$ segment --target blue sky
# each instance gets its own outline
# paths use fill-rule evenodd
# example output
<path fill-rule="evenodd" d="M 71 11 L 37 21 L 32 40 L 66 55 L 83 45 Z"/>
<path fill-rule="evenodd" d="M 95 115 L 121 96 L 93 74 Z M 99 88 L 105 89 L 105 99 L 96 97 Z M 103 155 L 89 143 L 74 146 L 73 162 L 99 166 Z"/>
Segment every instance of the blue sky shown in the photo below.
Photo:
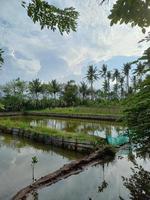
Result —
<path fill-rule="evenodd" d="M 80 13 L 78 24 L 77 32 L 67 35 L 61 36 L 58 31 L 54 32 L 50 30 L 40 30 L 40 26 L 38 24 L 34 24 L 27 15 L 25 9 L 21 5 L 21 0 L 1 0 L 0 13 L 0 45 L 5 51 L 5 63 L 0 73 L 0 83 L 4 83 L 15 78 L 20 77 L 25 80 L 31 80 L 38 77 L 43 81 L 49 81 L 56 78 L 58 80 L 65 83 L 67 80 L 74 79 L 79 83 L 85 75 L 88 64 L 95 64 L 99 70 L 103 63 L 107 63 L 111 69 L 114 68 L 120 68 L 127 62 L 135 59 L 142 54 L 144 47 L 137 42 L 144 37 L 140 29 L 131 27 L 126 25 L 117 25 L 110 27 L 107 17 L 111 7 L 111 3 L 102 7 L 98 5 L 97 0 L 49 0 L 49 2 L 61 7 L 61 8 L 71 6 L 75 7 Z"/>

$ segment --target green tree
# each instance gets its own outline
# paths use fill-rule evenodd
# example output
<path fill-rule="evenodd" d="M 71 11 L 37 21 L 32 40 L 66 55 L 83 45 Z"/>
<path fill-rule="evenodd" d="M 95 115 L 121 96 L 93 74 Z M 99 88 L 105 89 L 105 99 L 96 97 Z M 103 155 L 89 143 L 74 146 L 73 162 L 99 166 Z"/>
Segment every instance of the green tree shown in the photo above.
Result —
<path fill-rule="evenodd" d="M 71 80 L 69 81 L 68 81 L 66 85 L 64 87 L 63 95 L 63 99 L 65 103 L 66 106 L 75 106 L 77 103 L 78 99 L 77 95 L 78 97 L 78 88 L 76 84 L 75 85 L 75 81 Z"/>
<path fill-rule="evenodd" d="M 84 82 L 81 82 L 79 87 L 79 91 L 82 96 L 82 101 L 84 102 L 85 99 L 88 93 L 88 88 L 87 84 L 83 81 Z"/>
<path fill-rule="evenodd" d="M 29 92 L 31 95 L 33 99 L 33 102 L 35 99 L 35 105 L 37 109 L 38 107 L 39 96 L 42 90 L 42 85 L 40 80 L 39 79 L 35 79 L 35 80 L 29 82 Z"/>
<path fill-rule="evenodd" d="M 142 79 L 145 69 L 145 65 L 140 62 L 137 64 L 136 70 L 135 68 L 134 73 L 134 75 L 135 73 L 138 78 L 140 83 L 142 80 Z"/>
<path fill-rule="evenodd" d="M 54 32 L 57 28 L 59 30 L 61 34 L 65 33 L 63 32 L 70 33 L 71 29 L 72 31 L 76 31 L 77 23 L 77 21 L 79 14 L 73 7 L 62 9 L 59 8 L 53 5 L 50 5 L 47 1 L 41 0 L 30 0 L 32 1 L 28 4 L 24 1 L 23 0 L 22 5 L 25 9 L 26 8 L 28 16 L 32 19 L 34 23 L 39 22 L 41 29 L 46 28 L 50 29 Z"/>
<path fill-rule="evenodd" d="M 126 91 L 128 95 L 129 92 L 129 77 L 131 66 L 131 64 L 129 63 L 125 64 L 124 63 L 123 72 L 126 78 Z"/>
<path fill-rule="evenodd" d="M 91 96 L 91 100 L 93 100 L 94 96 L 94 91 L 93 84 L 99 77 L 98 73 L 97 72 L 97 68 L 92 65 L 90 65 L 89 67 L 88 65 L 88 70 L 86 76 L 87 81 L 90 83 Z"/>
<path fill-rule="evenodd" d="M 120 77 L 120 73 L 118 69 L 115 69 L 112 77 L 112 80 L 115 81 L 114 91 L 115 93 L 116 99 L 119 95 L 118 94 L 118 90 Z"/>

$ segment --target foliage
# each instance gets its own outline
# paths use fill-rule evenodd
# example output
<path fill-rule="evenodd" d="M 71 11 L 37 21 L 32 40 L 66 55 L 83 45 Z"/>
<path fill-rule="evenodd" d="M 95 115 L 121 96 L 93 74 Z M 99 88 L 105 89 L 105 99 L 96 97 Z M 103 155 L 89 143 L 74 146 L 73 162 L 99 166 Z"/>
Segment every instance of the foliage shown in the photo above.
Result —
<path fill-rule="evenodd" d="M 87 141 L 101 144 L 105 144 L 105 141 L 101 138 L 96 136 L 90 135 L 83 133 L 70 132 L 62 131 L 52 128 L 47 127 L 45 126 L 41 126 L 31 127 L 30 124 L 24 121 L 17 121 L 9 119 L 0 119 L 0 126 L 2 126 L 10 128 L 20 128 L 24 130 L 29 130 L 31 132 L 39 133 L 45 135 L 49 135 L 51 136 L 58 137 L 66 139 L 71 139 L 81 141 Z"/>
<path fill-rule="evenodd" d="M 149 144 L 150 138 L 150 75 L 147 75 L 146 79 L 141 83 L 139 87 L 138 92 L 128 99 L 128 109 L 126 109 L 126 115 L 127 113 L 126 119 L 130 130 L 131 130 L 129 135 L 131 140 L 136 146 L 138 151 L 143 154 L 144 153 L 150 153 L 150 142 Z"/>
<path fill-rule="evenodd" d="M 150 1 L 148 0 L 117 0 L 115 4 L 114 4 L 110 14 L 108 18 L 111 20 L 111 25 L 119 23 L 122 24 L 122 23 L 129 24 L 127 23 L 131 24 L 132 28 L 134 26 L 140 26 L 138 27 L 142 28 L 142 32 L 145 33 L 146 29 L 146 28 L 150 26 Z"/>
<path fill-rule="evenodd" d="M 62 9 L 59 8 L 49 4 L 49 3 L 43 0 L 31 0 L 31 1 L 27 6 L 26 2 L 23 1 L 22 3 L 23 7 L 25 7 L 27 11 L 28 16 L 32 19 L 34 23 L 39 22 L 41 29 L 46 28 L 51 29 L 52 31 L 56 31 L 54 30 L 58 29 L 62 35 L 64 32 L 69 33 L 70 33 L 71 29 L 72 31 L 76 31 L 77 21 L 76 23 L 79 14 L 78 13 L 73 7 Z"/>
<path fill-rule="evenodd" d="M 130 178 L 121 177 L 123 178 L 124 185 L 130 192 L 130 199 L 133 200 L 149 200 L 150 198 L 150 172 L 145 170 L 144 170 L 142 166 L 138 166 L 137 164 L 133 164 L 135 165 L 135 168 L 132 168 L 132 173 L 133 173 Z M 121 199 L 123 199 L 122 197 Z"/>

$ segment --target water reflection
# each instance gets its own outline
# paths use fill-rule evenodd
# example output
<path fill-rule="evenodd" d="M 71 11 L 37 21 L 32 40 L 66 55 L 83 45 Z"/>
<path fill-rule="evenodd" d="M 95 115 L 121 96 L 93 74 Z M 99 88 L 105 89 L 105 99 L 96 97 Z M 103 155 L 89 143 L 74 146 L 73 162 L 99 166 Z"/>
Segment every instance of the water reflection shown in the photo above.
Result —
<path fill-rule="evenodd" d="M 35 154 L 38 158 L 39 162 L 37 163 L 36 170 L 36 178 L 38 178 L 56 170 L 63 166 L 66 163 L 70 162 L 70 160 L 74 160 L 82 157 L 80 154 L 67 151 L 55 148 L 48 146 L 35 143 L 32 143 L 31 141 L 19 139 L 15 137 L 11 137 L 10 135 L 0 135 L 0 199 L 4 200 L 8 200 L 12 196 L 20 189 L 24 187 L 32 182 L 31 159 Z"/>
<path fill-rule="evenodd" d="M 90 120 L 69 119 L 58 118 L 32 117 L 14 117 L 10 119 L 16 119 L 18 120 L 30 122 L 31 125 L 34 126 L 38 126 L 36 125 L 42 126 L 46 126 L 52 128 L 58 129 L 59 130 L 63 130 L 69 132 L 82 132 L 86 134 L 89 134 L 99 136 L 105 138 L 108 136 L 117 137 L 115 136 L 121 135 L 125 130 L 125 126 L 124 128 L 123 124 L 119 123 L 108 122 L 95 120 L 94 121 Z"/>
<path fill-rule="evenodd" d="M 87 170 L 83 172 L 78 175 L 70 177 L 67 179 L 55 184 L 50 187 L 39 190 L 39 200 L 46 200 L 50 199 L 57 200 L 88 200 L 90 199 L 95 200 L 118 200 L 122 199 L 127 200 L 131 199 L 140 200 L 149 200 L 145 197 L 139 196 L 136 197 L 136 193 L 132 195 L 134 185 L 136 190 L 136 184 L 138 184 L 135 180 L 141 181 L 142 184 L 146 183 L 145 178 L 145 174 L 140 175 L 142 169 L 138 170 L 138 174 L 134 174 L 131 168 L 135 169 L 135 162 L 139 165 L 141 165 L 145 172 L 150 169 L 150 163 L 149 159 L 145 159 L 137 158 L 136 157 L 135 153 L 131 153 L 135 156 L 134 159 L 129 160 L 129 156 L 130 149 L 127 147 L 121 149 L 117 154 L 116 159 L 110 163 L 102 164 L 87 168 Z M 122 176 L 127 177 L 126 185 L 123 181 Z M 146 173 L 147 179 L 147 185 L 149 185 L 150 181 L 149 177 Z M 142 185 L 139 183 L 139 187 Z M 150 191 L 148 187 L 147 191 Z M 126 187 L 129 183 L 130 185 Z M 148 194 L 145 192 L 146 196 Z"/>

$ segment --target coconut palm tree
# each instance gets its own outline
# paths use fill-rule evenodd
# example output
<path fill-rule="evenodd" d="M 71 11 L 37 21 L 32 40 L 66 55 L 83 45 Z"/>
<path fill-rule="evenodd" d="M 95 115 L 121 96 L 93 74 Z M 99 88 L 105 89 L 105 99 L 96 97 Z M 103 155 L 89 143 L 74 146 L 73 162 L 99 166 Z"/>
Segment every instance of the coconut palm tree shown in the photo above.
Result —
<path fill-rule="evenodd" d="M 125 65 L 124 63 L 123 72 L 126 78 L 126 92 L 129 93 L 129 77 L 131 66 L 131 64 L 130 63 L 126 63 Z"/>
<path fill-rule="evenodd" d="M 51 86 L 51 91 L 53 94 L 54 99 L 56 100 L 56 96 L 60 91 L 61 90 L 60 85 L 55 78 L 54 80 L 52 80 L 50 84 Z"/>
<path fill-rule="evenodd" d="M 94 90 L 93 89 L 93 85 L 94 81 L 96 81 L 99 77 L 97 72 L 97 68 L 92 65 L 90 65 L 89 67 L 88 65 L 88 70 L 86 76 L 87 81 L 90 83 L 91 95 L 91 99 L 93 99 Z"/>
<path fill-rule="evenodd" d="M 120 78 L 120 73 L 118 69 L 115 69 L 112 77 L 112 80 L 115 81 L 115 88 L 116 96 L 118 96 L 118 86 Z"/>
<path fill-rule="evenodd" d="M 140 83 L 142 81 L 142 77 L 144 73 L 145 69 L 145 65 L 140 62 L 137 64 L 136 70 L 135 68 L 134 73 L 135 74 L 138 76 L 139 80 Z"/>
<path fill-rule="evenodd" d="M 79 91 L 82 96 L 82 101 L 84 101 L 88 92 L 88 88 L 86 83 L 84 82 L 85 81 L 81 82 L 79 87 Z"/>
<path fill-rule="evenodd" d="M 37 108 L 38 103 L 39 95 L 42 89 L 41 83 L 39 79 L 35 79 L 35 80 L 29 82 L 29 91 L 31 95 L 32 95 L 35 100 L 36 108 Z"/>
<path fill-rule="evenodd" d="M 110 92 L 110 84 L 111 76 L 112 76 L 110 71 L 107 71 L 106 78 L 107 76 L 107 89 L 108 95 L 108 99 L 110 98 L 110 94 L 109 96 Z"/>
<path fill-rule="evenodd" d="M 107 78 L 107 68 L 108 68 L 106 64 L 104 64 L 103 63 L 102 68 L 100 71 L 100 75 L 103 77 L 104 77 L 105 82 Z"/>
<path fill-rule="evenodd" d="M 124 96 L 124 77 L 122 76 L 121 75 L 119 80 L 120 86 L 120 93 L 122 99 Z"/>

